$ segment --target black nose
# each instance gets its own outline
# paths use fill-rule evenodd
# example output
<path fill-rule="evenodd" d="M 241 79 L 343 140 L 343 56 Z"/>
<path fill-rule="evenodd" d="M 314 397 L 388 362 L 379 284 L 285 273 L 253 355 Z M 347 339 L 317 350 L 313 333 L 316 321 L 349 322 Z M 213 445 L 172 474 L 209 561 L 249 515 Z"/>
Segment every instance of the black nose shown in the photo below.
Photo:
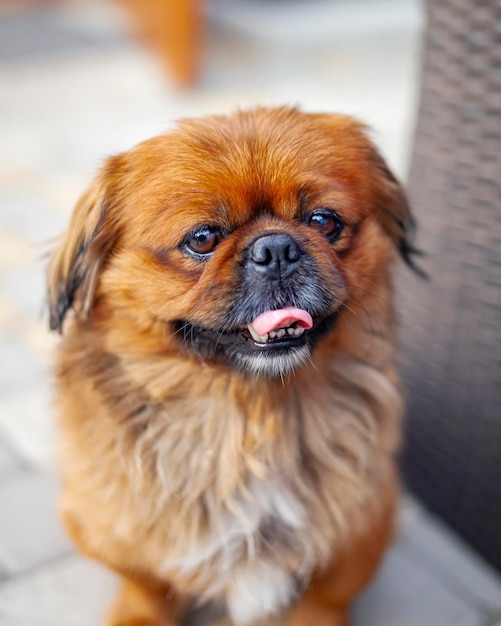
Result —
<path fill-rule="evenodd" d="M 250 261 L 253 268 L 257 271 L 273 278 L 285 278 L 295 270 L 301 256 L 301 251 L 295 240 L 289 234 L 266 234 L 258 238 L 252 245 L 250 253 Z"/>

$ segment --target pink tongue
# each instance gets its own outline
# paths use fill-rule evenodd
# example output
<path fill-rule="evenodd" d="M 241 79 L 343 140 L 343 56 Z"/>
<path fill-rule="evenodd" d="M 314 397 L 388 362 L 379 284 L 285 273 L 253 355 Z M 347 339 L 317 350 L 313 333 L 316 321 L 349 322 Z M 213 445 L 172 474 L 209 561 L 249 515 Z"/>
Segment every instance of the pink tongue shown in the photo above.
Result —
<path fill-rule="evenodd" d="M 300 326 L 306 329 L 312 328 L 313 322 L 311 315 L 307 311 L 292 307 L 265 312 L 260 315 L 252 322 L 252 326 L 258 335 L 262 336 L 276 329 L 288 327 L 297 321 Z"/>

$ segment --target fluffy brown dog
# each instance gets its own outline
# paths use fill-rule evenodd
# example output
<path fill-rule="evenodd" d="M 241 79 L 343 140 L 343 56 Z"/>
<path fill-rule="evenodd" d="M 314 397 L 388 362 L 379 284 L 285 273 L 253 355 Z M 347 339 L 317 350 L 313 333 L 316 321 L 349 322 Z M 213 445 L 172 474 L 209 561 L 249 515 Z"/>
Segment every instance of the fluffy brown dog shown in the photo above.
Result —
<path fill-rule="evenodd" d="M 411 222 L 403 192 L 359 124 L 346 116 L 304 113 L 281 107 L 181 122 L 178 129 L 143 143 L 127 153 L 110 158 L 75 210 L 68 230 L 49 267 L 49 293 L 52 329 L 64 330 L 57 371 L 63 476 L 62 512 L 68 529 L 80 549 L 123 575 L 123 590 L 107 619 L 109 626 L 171 626 L 179 624 L 190 601 L 222 601 L 236 624 L 246 624 L 291 606 L 287 623 L 296 626 L 342 626 L 349 602 L 369 582 L 391 537 L 397 483 L 394 464 L 402 405 L 394 363 L 394 318 L 389 266 L 397 247 L 407 260 L 411 250 L 406 231 Z"/>

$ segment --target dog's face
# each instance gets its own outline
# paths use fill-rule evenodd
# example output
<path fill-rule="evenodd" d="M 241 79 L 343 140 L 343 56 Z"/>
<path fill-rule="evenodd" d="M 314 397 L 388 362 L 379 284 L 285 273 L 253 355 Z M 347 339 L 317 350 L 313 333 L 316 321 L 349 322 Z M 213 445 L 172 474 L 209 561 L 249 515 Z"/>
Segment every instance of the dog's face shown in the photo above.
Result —
<path fill-rule="evenodd" d="M 338 317 L 348 307 L 355 291 L 367 289 L 367 276 L 376 277 L 384 272 L 395 246 L 405 255 L 409 252 L 405 229 L 411 222 L 403 192 L 357 122 L 343 116 L 307 114 L 284 108 L 239 113 L 232 117 L 215 117 L 182 122 L 178 130 L 145 142 L 129 152 L 110 159 L 98 179 L 77 206 L 69 229 L 51 264 L 49 286 L 52 328 L 60 328 L 68 308 L 73 307 L 81 318 L 127 320 L 147 335 L 165 329 L 159 350 L 175 350 L 194 358 L 221 363 L 243 371 L 258 372 L 271 376 L 284 375 L 306 361 L 318 340 L 335 331 Z"/>

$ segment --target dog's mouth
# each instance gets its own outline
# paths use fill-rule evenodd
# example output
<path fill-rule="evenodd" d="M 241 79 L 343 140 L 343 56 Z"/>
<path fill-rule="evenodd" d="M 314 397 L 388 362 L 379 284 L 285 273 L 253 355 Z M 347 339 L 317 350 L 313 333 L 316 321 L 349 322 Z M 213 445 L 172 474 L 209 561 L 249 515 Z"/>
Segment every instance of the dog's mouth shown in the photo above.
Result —
<path fill-rule="evenodd" d="M 231 345 L 242 351 L 263 351 L 278 350 L 282 351 L 305 344 L 311 331 L 315 331 L 315 325 L 312 317 L 307 311 L 292 307 L 288 308 L 266 311 L 259 315 L 252 321 L 242 326 L 227 330 L 214 330 L 189 322 L 178 322 L 179 328 L 184 331 L 185 340 L 196 341 L 200 343 L 204 341 L 213 343 L 215 351 Z"/>
<path fill-rule="evenodd" d="M 280 347 L 285 348 L 304 343 L 305 339 L 305 332 L 313 328 L 314 324 L 311 316 L 307 311 L 293 307 L 290 307 L 281 309 L 268 311 L 264 312 L 242 329 L 242 334 L 245 339 L 253 341 L 257 348 L 265 348 L 268 346 Z"/>
<path fill-rule="evenodd" d="M 336 314 L 315 319 L 306 310 L 290 307 L 281 309 L 266 311 L 257 316 L 254 320 L 244 325 L 227 330 L 212 330 L 191 322 L 177 321 L 178 331 L 182 333 L 184 346 L 196 355 L 205 359 L 222 358 L 239 369 L 275 375 L 291 370 L 307 360 L 316 341 L 333 326 Z"/>

